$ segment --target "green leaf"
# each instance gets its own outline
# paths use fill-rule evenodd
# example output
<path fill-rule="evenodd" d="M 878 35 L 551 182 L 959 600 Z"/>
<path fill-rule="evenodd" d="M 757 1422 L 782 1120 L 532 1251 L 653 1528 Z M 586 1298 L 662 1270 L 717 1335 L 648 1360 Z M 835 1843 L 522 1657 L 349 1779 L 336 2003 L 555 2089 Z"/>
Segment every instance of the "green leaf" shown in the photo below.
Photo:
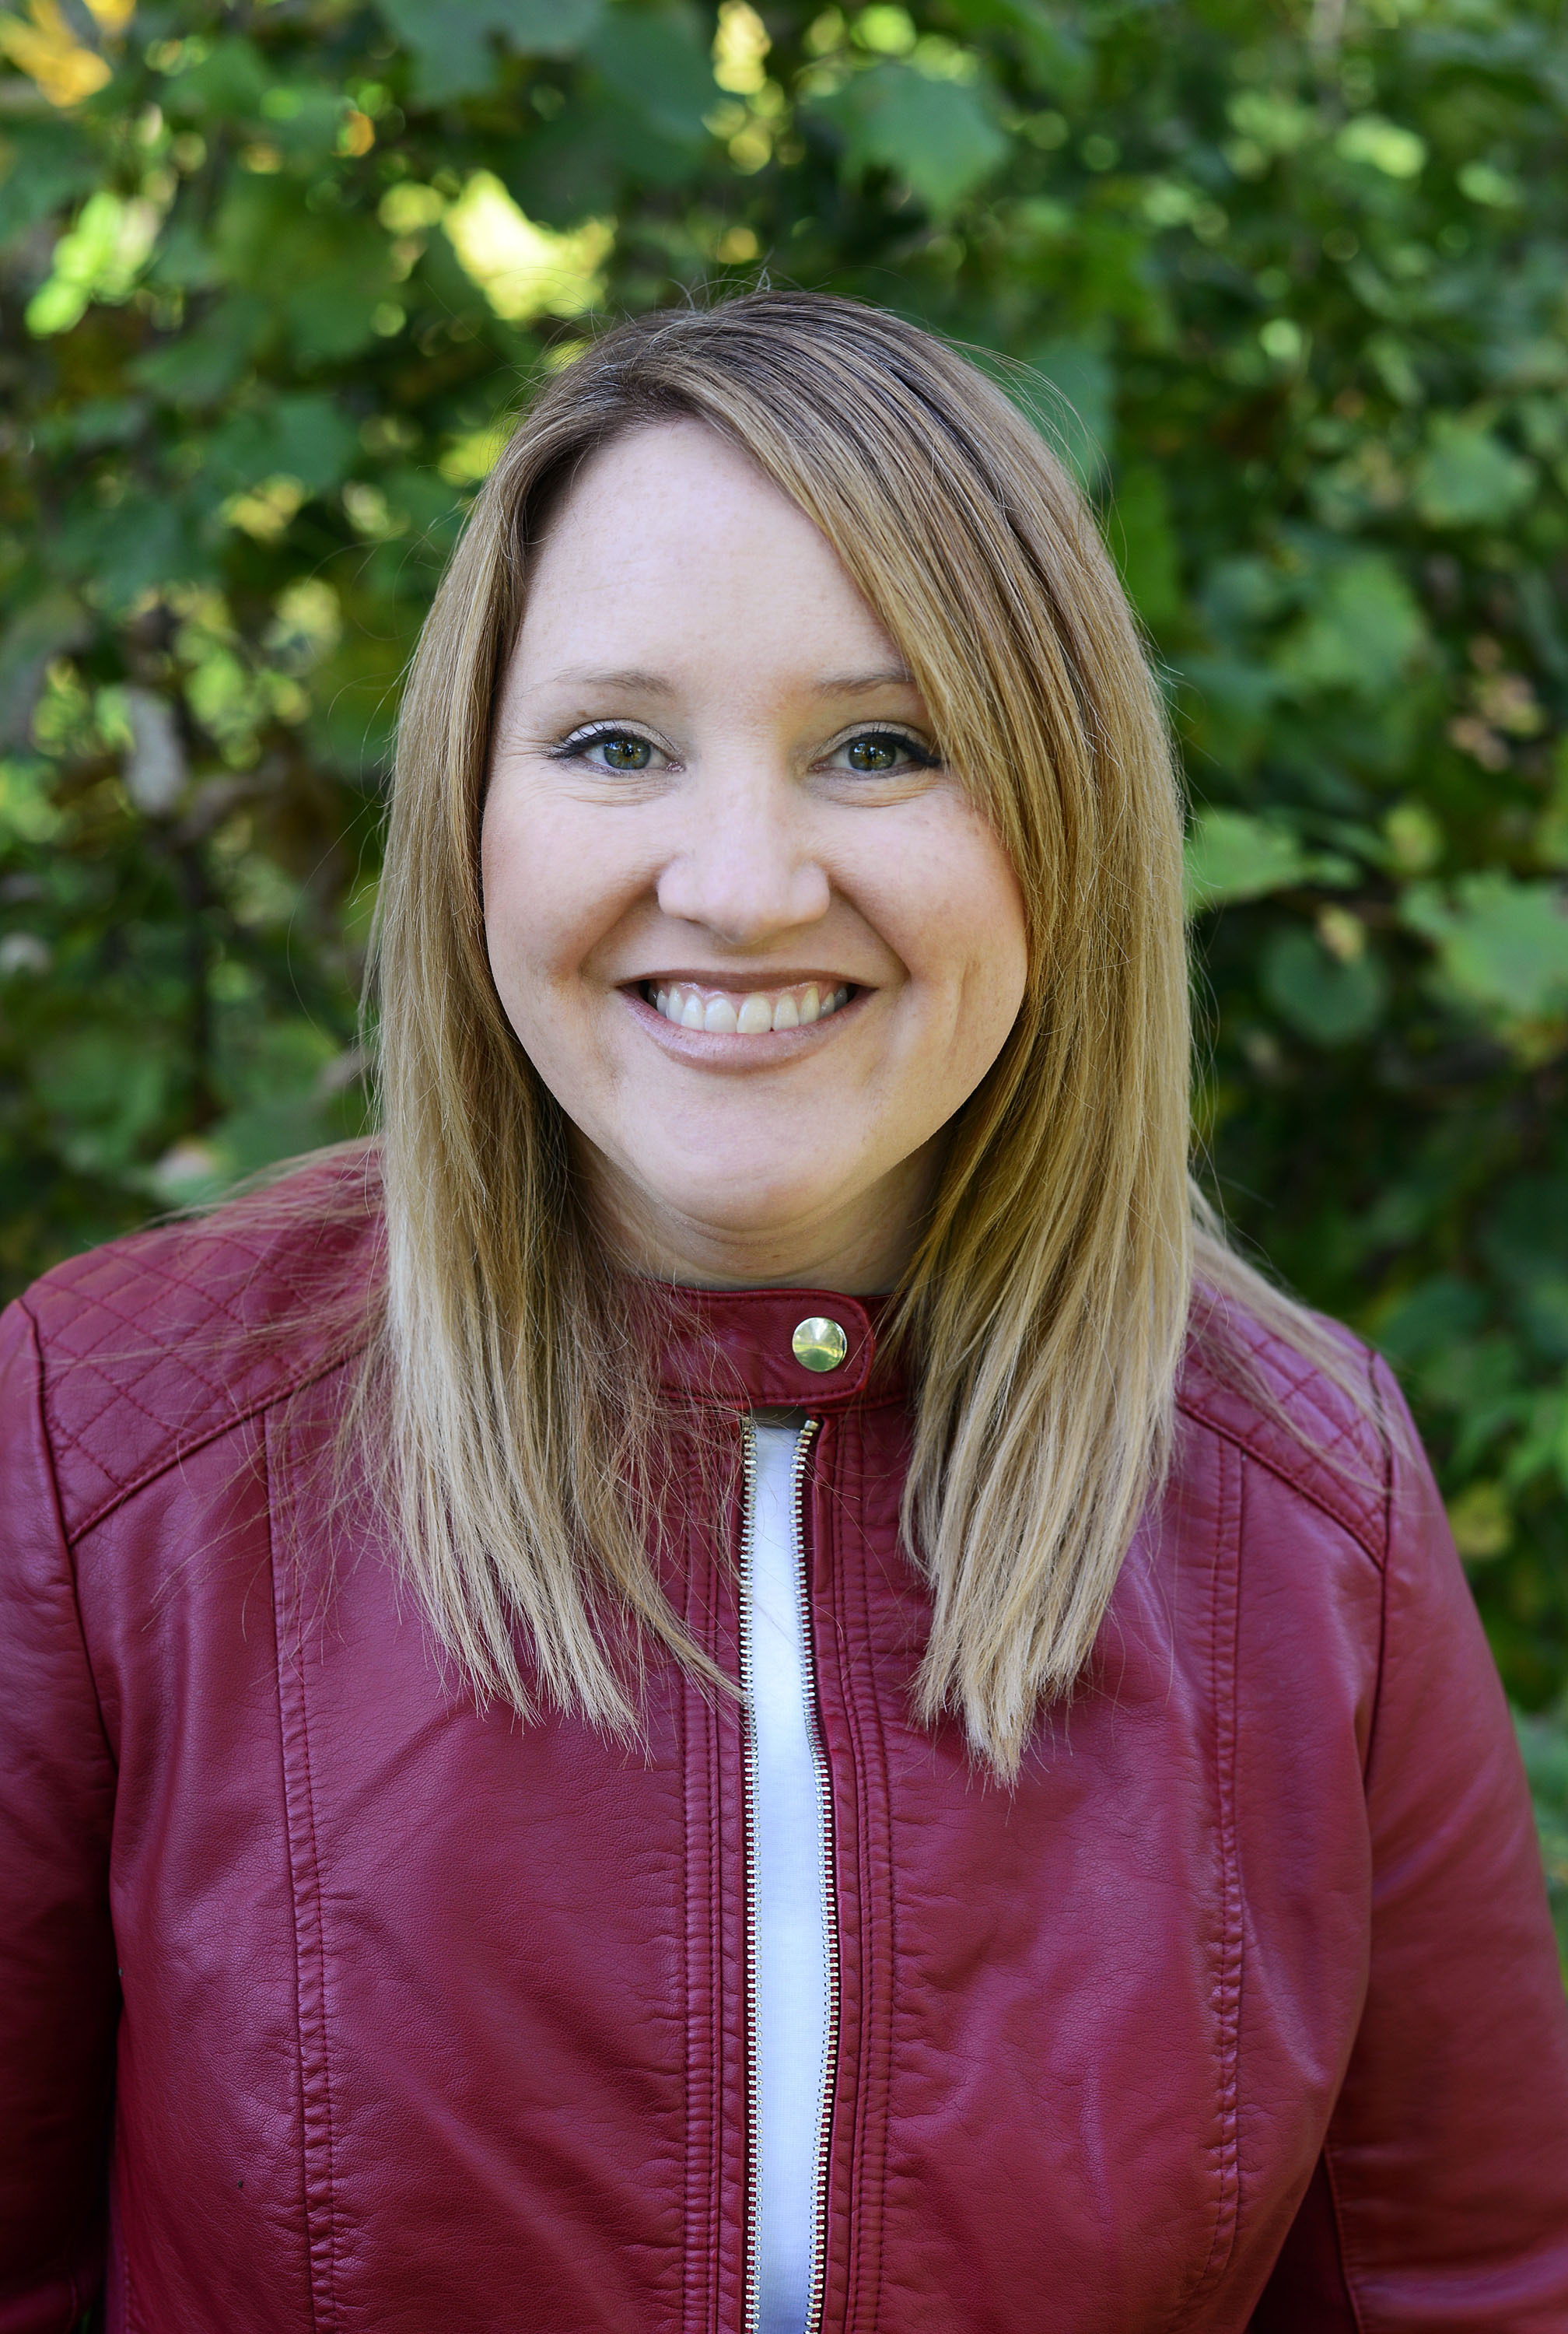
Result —
<path fill-rule="evenodd" d="M 100 155 L 80 129 L 72 123 L 20 121 L 10 124 L 0 140 L 0 246 L 51 215 L 94 184 L 102 168 Z"/>
<path fill-rule="evenodd" d="M 1368 165 L 1394 179 L 1410 179 L 1419 175 L 1429 156 L 1426 140 L 1414 131 L 1377 113 L 1357 114 L 1342 128 L 1335 140 L 1336 150 L 1345 159 Z"/>
<path fill-rule="evenodd" d="M 61 1127 L 66 1156 L 78 1167 L 121 1167 L 130 1163 L 167 1108 L 170 1086 L 180 1073 L 173 1049 L 149 1043 L 149 1031 L 102 1027 L 67 1034 L 38 1061 L 35 1075 L 43 1099 Z"/>
<path fill-rule="evenodd" d="M 360 214 L 313 212 L 301 207 L 293 183 L 280 178 L 252 178 L 232 184 L 219 214 L 214 239 L 218 256 L 231 278 L 265 298 L 284 321 L 294 352 L 308 362 L 345 357 L 365 346 L 372 337 L 374 312 L 392 284 L 390 242 L 380 227 Z"/>
<path fill-rule="evenodd" d="M 550 57 L 575 54 L 601 20 L 603 0 L 380 0 L 380 12 L 390 28 L 414 53 L 417 64 L 416 95 L 433 104 L 488 89 L 495 78 L 496 43 L 520 55 Z"/>
<path fill-rule="evenodd" d="M 1402 679 L 1426 642 L 1426 624 L 1419 605 L 1396 566 L 1382 555 L 1367 553 L 1331 568 L 1321 583 L 1315 608 L 1284 639 L 1275 659 L 1276 668 L 1299 695 L 1340 690 L 1377 698 Z"/>
<path fill-rule="evenodd" d="M 170 497 L 135 491 L 110 509 L 80 508 L 67 520 L 57 539 L 61 566 L 79 578 L 109 611 L 121 614 L 149 586 L 203 579 L 211 573 L 211 558 L 199 543 L 188 512 Z"/>
<path fill-rule="evenodd" d="M 1263 992 L 1278 1013 L 1297 1032 L 1320 1046 L 1334 1046 L 1365 1037 L 1380 1019 L 1388 997 L 1388 981 L 1379 960 L 1368 950 L 1344 962 L 1333 955 L 1308 932 L 1292 929 L 1275 935 L 1265 952 L 1262 972 Z"/>
<path fill-rule="evenodd" d="M 1488 429 L 1449 417 L 1439 417 L 1433 425 L 1427 452 L 1415 470 L 1414 498 L 1419 514 L 1431 526 L 1443 528 L 1505 523 L 1529 499 L 1537 476 L 1533 464 L 1506 448 Z"/>
<path fill-rule="evenodd" d="M 1186 733 L 1198 758 L 1224 769 L 1239 772 L 1251 767 L 1268 738 L 1275 707 L 1283 692 L 1279 677 L 1269 669 L 1233 656 L 1198 656 L 1184 654 L 1174 675 L 1180 685 L 1180 700 Z"/>
<path fill-rule="evenodd" d="M 316 159 L 333 153 L 343 118 L 343 102 L 341 91 L 311 82 L 275 83 L 263 97 L 261 111 L 266 139 L 285 156 L 299 159 Z"/>
<path fill-rule="evenodd" d="M 505 35 L 509 10 L 505 0 L 380 0 L 380 13 L 394 34 L 413 52 L 415 62 L 414 96 L 436 105 L 466 94 L 488 90 L 495 79 L 497 40 Z"/>
<path fill-rule="evenodd" d="M 1198 912 L 1224 903 L 1255 899 L 1309 882 L 1313 863 L 1297 834 L 1282 823 L 1218 807 L 1201 812 L 1194 821 L 1186 844 L 1186 883 L 1189 911 Z"/>
<path fill-rule="evenodd" d="M 314 493 L 338 486 L 360 453 L 359 433 L 352 421 L 325 394 L 284 394 L 232 417 L 208 440 L 207 469 L 226 489 L 241 488 L 278 474 L 292 476 Z"/>
<path fill-rule="evenodd" d="M 856 176 L 878 165 L 895 171 L 933 213 L 944 214 L 991 176 L 1005 157 L 1009 145 L 978 90 L 962 82 L 932 79 L 902 62 L 886 62 L 859 75 L 833 97 L 820 101 L 820 109 L 846 130 L 845 167 Z"/>
<path fill-rule="evenodd" d="M 1043 93 L 1071 100 L 1081 96 L 1092 81 L 1094 59 L 1082 37 L 1040 0 L 952 0 L 951 13 L 967 30 L 983 32 L 996 29 L 1015 40 L 1030 82 Z"/>
<path fill-rule="evenodd" d="M 269 328 L 270 313 L 266 302 L 251 293 L 236 293 L 226 297 L 196 324 L 161 346 L 156 344 L 132 364 L 132 377 L 157 395 L 177 405 L 197 408 L 211 405 L 226 395 L 242 377 Z"/>
<path fill-rule="evenodd" d="M 608 88 L 586 91 L 578 104 L 512 146 L 496 171 L 528 218 L 562 230 L 611 213 L 624 198 L 629 180 L 633 188 L 675 187 L 690 178 L 700 165 L 700 149 L 689 142 L 665 138 Z"/>
<path fill-rule="evenodd" d="M 1373 1326 L 1377 1345 L 1401 1367 L 1419 1363 L 1451 1343 L 1471 1336 L 1482 1325 L 1487 1313 L 1485 1294 L 1473 1283 L 1447 1273 L 1431 1277 L 1397 1297 L 1390 1308 L 1380 1308 Z"/>
<path fill-rule="evenodd" d="M 1568 921 L 1563 891 L 1554 882 L 1518 882 L 1498 870 L 1486 870 L 1463 877 L 1449 894 L 1432 882 L 1411 885 L 1400 902 L 1402 921 L 1434 943 L 1445 983 L 1458 996 L 1502 1023 L 1548 1019 L 1568 1013 Z"/>
<path fill-rule="evenodd" d="M 261 117 L 263 102 L 274 81 L 264 53 L 253 43 L 236 35 L 218 40 L 205 58 L 167 83 L 166 107 L 174 117 L 207 116 L 253 122 Z"/>
<path fill-rule="evenodd" d="M 702 144 L 707 137 L 704 117 L 720 99 L 708 53 L 694 17 L 682 9 L 653 11 L 618 7 L 583 44 L 585 53 L 611 90 L 637 114 L 643 116 L 660 134 L 683 145 Z"/>

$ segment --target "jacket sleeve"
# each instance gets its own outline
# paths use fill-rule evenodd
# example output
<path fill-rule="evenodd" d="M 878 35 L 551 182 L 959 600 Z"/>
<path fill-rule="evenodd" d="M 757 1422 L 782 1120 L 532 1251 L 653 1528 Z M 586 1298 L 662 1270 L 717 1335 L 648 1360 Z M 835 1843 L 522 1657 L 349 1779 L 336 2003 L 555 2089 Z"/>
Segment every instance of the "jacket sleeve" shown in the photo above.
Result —
<path fill-rule="evenodd" d="M 76 2321 L 101 2281 L 106 2151 L 119 1994 L 107 1886 L 115 1776 L 84 1645 L 44 1428 L 35 1325 L 21 1304 L 0 1316 L 0 1638 L 5 1690 L 0 1694 L 0 2334 L 61 2334 Z"/>
<path fill-rule="evenodd" d="M 1396 1385 L 1380 1363 L 1381 1397 L 1409 1438 L 1391 1459 L 1381 1657 L 1366 1782 L 1373 1868 L 1369 1985 L 1361 2025 L 1317 2170 L 1252 2327 L 1255 2334 L 1568 2334 L 1568 2014 L 1525 1779 L 1503 1693 L 1448 1527 L 1440 1499 Z"/>

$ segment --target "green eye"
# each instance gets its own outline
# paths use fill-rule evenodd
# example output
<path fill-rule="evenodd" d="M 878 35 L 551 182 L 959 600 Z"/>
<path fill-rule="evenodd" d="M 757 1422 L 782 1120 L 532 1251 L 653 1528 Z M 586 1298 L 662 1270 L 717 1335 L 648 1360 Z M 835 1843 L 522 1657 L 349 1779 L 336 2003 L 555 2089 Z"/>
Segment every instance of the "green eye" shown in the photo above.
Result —
<path fill-rule="evenodd" d="M 847 757 L 851 767 L 862 773 L 883 773 L 894 768 L 909 755 L 906 741 L 888 735 L 869 735 L 853 739 L 847 747 Z"/>
<path fill-rule="evenodd" d="M 607 768 L 618 772 L 639 771 L 648 767 L 652 750 L 647 740 L 630 735 L 602 738 L 597 741 Z"/>

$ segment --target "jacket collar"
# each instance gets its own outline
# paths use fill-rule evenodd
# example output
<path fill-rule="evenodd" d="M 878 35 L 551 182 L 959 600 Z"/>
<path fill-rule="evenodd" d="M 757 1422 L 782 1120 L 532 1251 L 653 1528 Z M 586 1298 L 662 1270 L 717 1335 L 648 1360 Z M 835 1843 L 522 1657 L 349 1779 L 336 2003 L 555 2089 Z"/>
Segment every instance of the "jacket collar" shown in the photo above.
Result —
<path fill-rule="evenodd" d="M 666 1391 L 726 1407 L 809 1409 L 813 1414 L 842 1410 L 867 1398 L 876 1361 L 878 1328 L 890 1311 L 892 1299 L 799 1288 L 710 1290 L 644 1283 L 659 1350 L 659 1382 Z M 805 1324 L 835 1324 L 844 1339 L 844 1358 L 830 1369 L 812 1369 L 799 1358 L 798 1347 L 811 1345 Z M 872 1399 L 896 1398 L 902 1390 L 902 1376 L 885 1363 L 877 1369 Z"/>

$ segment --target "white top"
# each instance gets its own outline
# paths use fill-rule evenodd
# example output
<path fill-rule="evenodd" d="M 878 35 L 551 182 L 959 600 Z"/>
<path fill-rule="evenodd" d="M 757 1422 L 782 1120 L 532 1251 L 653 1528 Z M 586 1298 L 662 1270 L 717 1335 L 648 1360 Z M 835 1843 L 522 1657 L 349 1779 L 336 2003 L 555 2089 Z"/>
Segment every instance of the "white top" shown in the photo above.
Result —
<path fill-rule="evenodd" d="M 745 1613 L 753 1747 L 756 2040 L 758 2334 L 803 2334 L 810 2306 L 820 2124 L 828 2036 L 828 1947 L 821 1779 L 804 1615 L 803 1566 L 794 1478 L 800 1429 L 755 1422 L 755 1475 Z"/>

